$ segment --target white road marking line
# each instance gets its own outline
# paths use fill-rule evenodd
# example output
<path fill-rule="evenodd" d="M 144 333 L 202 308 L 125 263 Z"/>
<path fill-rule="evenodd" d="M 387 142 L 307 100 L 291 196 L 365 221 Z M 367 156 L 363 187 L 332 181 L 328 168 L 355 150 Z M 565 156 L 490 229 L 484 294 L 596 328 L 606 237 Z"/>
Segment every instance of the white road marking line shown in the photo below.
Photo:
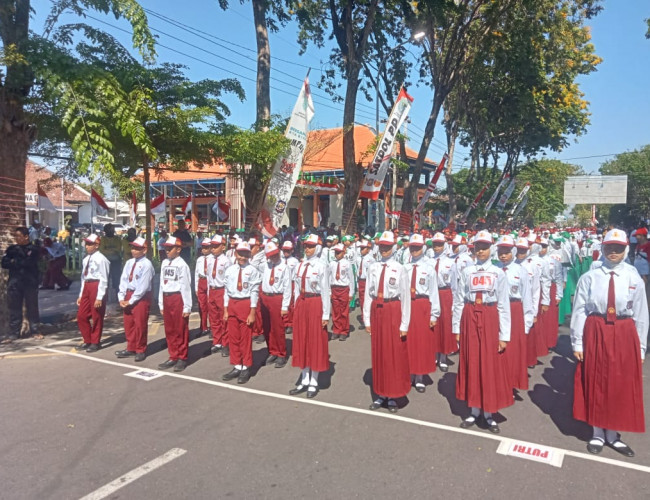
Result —
<path fill-rule="evenodd" d="M 128 472 L 122 476 L 85 496 L 80 500 L 101 500 L 111 495 L 116 491 L 138 479 L 148 473 L 185 454 L 188 451 L 178 448 L 173 448 L 166 453 Z"/>
<path fill-rule="evenodd" d="M 445 425 L 387 413 L 377 412 L 367 409 L 352 407 L 310 399 L 302 398 L 250 388 L 239 385 L 233 385 L 216 381 L 176 373 L 160 372 L 169 377 L 178 378 L 232 390 L 300 403 L 367 415 L 373 417 L 390 419 L 412 424 L 481 438 L 500 442 L 509 441 L 513 438 Z M 559 453 L 581 459 L 597 462 L 643 472 L 650 473 L 650 466 L 621 461 L 560 448 L 549 447 Z M 101 359 L 81 354 L 61 351 L 44 347 L 39 349 L 56 352 L 62 352 L 66 355 L 78 357 L 96 362 L 127 368 L 132 370 L 134 366 L 123 363 Z"/>

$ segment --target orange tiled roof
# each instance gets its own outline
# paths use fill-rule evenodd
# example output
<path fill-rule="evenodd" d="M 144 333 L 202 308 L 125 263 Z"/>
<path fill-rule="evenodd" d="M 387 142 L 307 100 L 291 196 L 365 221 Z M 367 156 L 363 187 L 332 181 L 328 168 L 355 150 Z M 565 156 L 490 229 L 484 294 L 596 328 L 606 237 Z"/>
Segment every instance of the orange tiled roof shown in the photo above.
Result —
<path fill-rule="evenodd" d="M 200 167 L 195 163 L 190 165 L 188 169 L 177 171 L 165 168 L 150 169 L 150 178 L 151 182 L 179 181 L 194 180 L 205 180 L 213 178 L 220 178 L 225 177 L 228 173 L 228 169 L 225 163 L 219 160 L 215 160 L 212 164 L 207 164 Z M 142 178 L 142 174 L 138 174 L 138 178 Z"/>
<path fill-rule="evenodd" d="M 55 206 L 59 207 L 61 203 L 61 177 L 55 173 L 40 165 L 28 160 L 26 165 L 25 178 L 25 193 L 37 193 L 37 189 L 39 184 L 50 200 Z M 64 206 L 69 208 L 71 206 L 90 202 L 90 193 L 71 182 L 63 179 L 63 188 Z"/>

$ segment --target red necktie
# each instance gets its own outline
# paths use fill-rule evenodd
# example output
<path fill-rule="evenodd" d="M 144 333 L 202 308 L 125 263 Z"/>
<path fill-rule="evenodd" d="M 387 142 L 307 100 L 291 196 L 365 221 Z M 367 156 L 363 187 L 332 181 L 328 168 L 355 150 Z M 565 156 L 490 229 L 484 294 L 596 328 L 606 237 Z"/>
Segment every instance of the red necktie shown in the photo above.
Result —
<path fill-rule="evenodd" d="M 359 277 L 361 277 L 363 273 L 363 256 L 360 263 L 359 273 Z"/>
<path fill-rule="evenodd" d="M 483 304 L 483 296 L 482 291 L 477 291 L 475 297 L 475 304 L 479 305 Z"/>
<path fill-rule="evenodd" d="M 242 278 L 242 268 L 240 267 L 238 276 L 237 289 L 239 291 L 241 291 L 243 289 Z"/>
<path fill-rule="evenodd" d="M 382 266 L 383 266 L 379 281 L 378 290 L 378 303 L 383 305 L 384 301 L 384 280 L 387 264 L 383 264 Z"/>
<path fill-rule="evenodd" d="M 336 279 L 338 282 L 340 279 L 340 260 L 337 264 Z"/>
<path fill-rule="evenodd" d="M 269 283 L 272 287 L 274 285 L 275 279 L 274 270 L 275 272 L 275 265 L 272 265 L 272 268 Z"/>
<path fill-rule="evenodd" d="M 136 262 L 134 262 L 132 268 L 130 272 L 129 278 L 129 282 L 131 282 L 133 280 L 134 272 L 136 266 Z"/>
<path fill-rule="evenodd" d="M 212 278 L 215 278 L 216 276 L 216 270 L 217 266 L 218 258 L 215 258 L 214 260 L 212 274 Z"/>
<path fill-rule="evenodd" d="M 440 259 L 437 259 L 436 262 L 435 271 L 437 276 L 437 274 L 439 269 L 439 265 Z"/>
<path fill-rule="evenodd" d="M 606 323 L 612 324 L 615 323 L 616 317 L 615 294 L 615 289 L 614 278 L 615 272 L 610 272 L 610 277 L 608 289 L 607 309 L 606 318 Z"/>
<path fill-rule="evenodd" d="M 89 265 L 91 260 L 91 258 L 89 257 L 85 268 L 84 271 L 84 276 L 85 278 L 88 274 Z"/>
<path fill-rule="evenodd" d="M 207 276 L 207 258 L 204 257 L 204 272 L 203 274 Z"/>
<path fill-rule="evenodd" d="M 304 296 L 306 292 L 305 291 L 306 282 L 307 272 L 310 265 L 308 262 L 305 266 L 304 272 L 301 279 L 301 292 L 303 296 Z"/>
<path fill-rule="evenodd" d="M 410 287 L 411 294 L 411 298 L 415 300 L 416 294 L 416 289 L 417 269 L 417 264 L 414 264 L 413 266 L 411 280 L 411 289 Z"/>

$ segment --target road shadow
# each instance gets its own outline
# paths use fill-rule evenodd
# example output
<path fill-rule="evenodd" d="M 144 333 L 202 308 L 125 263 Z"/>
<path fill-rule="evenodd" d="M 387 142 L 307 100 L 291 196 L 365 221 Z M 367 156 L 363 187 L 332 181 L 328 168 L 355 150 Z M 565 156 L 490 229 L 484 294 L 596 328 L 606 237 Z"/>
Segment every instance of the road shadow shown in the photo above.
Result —
<path fill-rule="evenodd" d="M 438 391 L 447 401 L 452 414 L 462 419 L 467 417 L 469 414 L 469 409 L 465 401 L 458 400 L 455 395 L 456 391 L 456 379 L 457 375 L 455 373 L 447 372 L 438 381 Z"/>
<path fill-rule="evenodd" d="M 204 340 L 198 343 L 190 344 L 188 348 L 188 365 L 194 364 L 194 363 L 203 358 L 206 357 L 206 351 L 209 353 L 212 343 L 211 338 L 204 338 Z"/>
<path fill-rule="evenodd" d="M 368 386 L 371 400 L 371 402 L 376 400 L 380 396 L 374 392 L 373 387 L 372 368 L 368 368 L 364 373 L 362 379 L 364 384 Z M 391 398 L 395 400 L 395 401 L 399 409 L 403 409 L 408 405 L 410 401 L 407 396 L 396 398 Z M 384 408 L 386 408 L 386 404 L 384 404 Z"/>

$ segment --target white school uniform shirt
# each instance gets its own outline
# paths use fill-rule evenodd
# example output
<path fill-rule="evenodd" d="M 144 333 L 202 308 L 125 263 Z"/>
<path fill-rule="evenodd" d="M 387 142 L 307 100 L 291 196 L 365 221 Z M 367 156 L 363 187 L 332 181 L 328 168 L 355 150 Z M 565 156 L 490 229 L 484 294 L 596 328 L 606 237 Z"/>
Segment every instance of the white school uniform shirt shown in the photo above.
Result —
<path fill-rule="evenodd" d="M 89 254 L 83 259 L 81 271 L 81 287 L 79 295 L 80 299 L 84 289 L 85 280 L 99 280 L 99 284 L 97 293 L 96 300 L 101 300 L 104 298 L 108 285 L 108 279 L 110 268 L 110 263 L 106 257 L 99 251 L 95 251 L 93 254 Z"/>
<path fill-rule="evenodd" d="M 478 262 L 465 268 L 460 274 L 453 302 L 452 333 L 460 334 L 460 324 L 465 302 L 474 302 L 477 290 L 483 293 L 483 302 L 489 304 L 496 302 L 496 306 L 499 317 L 499 341 L 509 341 L 511 321 L 508 279 L 504 272 L 493 264 L 489 259 L 482 263 Z"/>
<path fill-rule="evenodd" d="M 515 262 L 524 268 L 527 272 L 531 290 L 531 296 L 533 303 L 533 309 L 535 318 L 538 314 L 540 293 L 541 293 L 540 280 L 540 269 L 526 258 L 522 260 L 517 259 Z"/>
<path fill-rule="evenodd" d="M 556 300 L 561 300 L 563 296 L 564 282 L 564 269 L 562 265 L 559 257 L 557 254 L 551 255 L 548 252 L 543 258 L 548 263 L 551 280 L 551 282 L 556 284 Z"/>
<path fill-rule="evenodd" d="M 508 264 L 504 265 L 501 261 L 495 265 L 503 270 L 505 268 L 505 273 L 508 279 L 509 293 L 509 298 L 521 300 L 524 318 L 525 333 L 528 334 L 534 323 L 534 313 L 529 278 L 526 276 L 527 272 L 522 267 L 513 260 Z"/>
<path fill-rule="evenodd" d="M 180 292 L 183 300 L 183 313 L 187 313 L 191 312 L 192 306 L 191 279 L 191 272 L 189 267 L 185 261 L 179 256 L 172 260 L 168 259 L 164 260 L 161 266 L 159 293 L 159 310 L 164 311 L 163 298 L 163 292 Z"/>
<path fill-rule="evenodd" d="M 299 260 L 295 257 L 291 256 L 287 258 L 286 259 L 283 255 L 282 260 L 286 262 L 287 266 L 291 269 L 292 273 L 293 274 L 299 264 Z"/>
<path fill-rule="evenodd" d="M 427 296 L 431 304 L 431 311 L 430 320 L 435 321 L 440 315 L 440 304 L 438 290 L 436 271 L 430 260 L 422 257 L 416 261 L 411 258 L 411 262 L 404 265 L 407 275 L 409 286 L 409 293 L 411 292 L 410 287 L 412 282 L 413 272 L 416 272 L 415 287 L 415 292 L 416 296 Z M 412 318 L 417 322 L 422 318 Z"/>
<path fill-rule="evenodd" d="M 232 265 L 230 259 L 223 253 L 216 257 L 213 256 L 208 265 L 208 286 L 211 287 L 221 288 L 225 287 L 225 270 Z"/>
<path fill-rule="evenodd" d="M 591 314 L 607 315 L 607 308 L 610 272 L 614 271 L 615 297 L 616 316 L 621 317 L 632 317 L 635 323 L 640 343 L 642 360 L 645 356 L 649 321 L 648 316 L 648 308 L 645 290 L 645 283 L 633 266 L 623 263 L 610 268 L 608 261 L 601 266 L 586 273 L 579 279 L 576 289 L 570 326 L 572 347 L 575 352 L 583 352 L 583 337 L 586 318 Z"/>
<path fill-rule="evenodd" d="M 249 262 L 243 267 L 238 264 L 230 266 L 226 269 L 224 279 L 225 286 L 224 301 L 224 307 L 227 307 L 231 298 L 238 299 L 250 298 L 250 307 L 253 308 L 257 307 L 259 296 L 259 286 L 262 280 L 262 276 L 258 269 Z M 237 290 L 240 268 L 242 272 L 242 290 Z"/>
<path fill-rule="evenodd" d="M 326 321 L 330 319 L 331 303 L 330 274 L 328 265 L 320 259 L 315 254 L 309 259 L 305 259 L 299 264 L 293 277 L 294 283 L 294 302 L 298 299 L 302 292 L 301 288 L 303 275 L 306 273 L 305 284 L 305 293 L 321 295 L 322 301 L 322 320 Z M 289 302 L 283 299 L 283 304 L 282 308 L 285 310 L 289 307 Z"/>
<path fill-rule="evenodd" d="M 462 251 L 457 254 L 452 254 L 449 256 L 454 262 L 452 269 L 452 289 L 455 289 L 459 281 L 462 271 L 469 266 L 473 265 L 474 261 L 468 251 Z"/>
<path fill-rule="evenodd" d="M 538 268 L 540 277 L 540 289 L 541 305 L 550 305 L 550 287 L 552 282 L 552 278 L 549 264 L 536 253 L 533 253 L 528 256 L 528 260 Z"/>
<path fill-rule="evenodd" d="M 129 304 L 133 305 L 141 299 L 144 295 L 152 290 L 153 279 L 155 271 L 150 260 L 144 256 L 138 259 L 132 258 L 127 261 L 122 272 L 119 286 L 118 297 L 119 301 L 125 300 L 127 290 L 133 290 L 133 294 L 129 300 Z M 133 275 L 131 281 L 129 279 L 133 269 Z"/>
<path fill-rule="evenodd" d="M 457 280 L 453 274 L 454 266 L 454 260 L 450 258 L 443 252 L 438 255 L 434 255 L 430 261 L 434 269 L 439 261 L 437 277 L 438 288 L 451 287 L 455 287 L 456 282 Z"/>
<path fill-rule="evenodd" d="M 359 280 L 363 280 L 367 279 L 368 271 L 371 265 L 376 262 L 375 258 L 371 251 L 366 254 L 367 255 L 361 257 L 359 264 L 359 268 L 358 277 Z"/>
<path fill-rule="evenodd" d="M 260 274 L 262 274 L 266 265 L 267 260 L 263 250 L 260 250 L 258 253 L 251 257 L 250 264 L 258 270 Z"/>
<path fill-rule="evenodd" d="M 363 313 L 364 323 L 368 328 L 371 324 L 371 316 L 370 316 L 372 300 L 378 298 L 379 291 L 379 283 L 384 265 L 386 270 L 384 277 L 383 298 L 388 299 L 399 298 L 401 305 L 401 314 L 400 331 L 408 331 L 411 313 L 410 285 L 408 280 L 409 276 L 404 266 L 399 263 L 391 256 L 389 259 L 374 263 L 369 269 L 366 284 Z"/>
<path fill-rule="evenodd" d="M 211 263 L 212 255 L 208 254 L 207 256 L 201 255 L 197 258 L 195 268 L 195 276 L 194 283 L 195 293 L 198 293 L 198 288 L 199 278 L 207 278 L 208 273 L 211 268 Z"/>
<path fill-rule="evenodd" d="M 352 263 L 344 257 L 340 260 L 334 260 L 328 264 L 330 276 L 330 286 L 340 286 L 349 287 L 349 295 L 351 299 L 355 290 L 354 286 L 355 280 Z M 337 269 L 339 272 L 339 279 L 337 279 Z"/>
<path fill-rule="evenodd" d="M 280 261 L 276 264 L 269 260 L 266 263 L 262 277 L 262 292 L 268 294 L 284 294 L 287 288 L 291 290 L 292 271 L 284 259 L 280 258 Z M 270 283 L 271 273 L 274 268 L 273 279 L 274 277 L 273 284 Z"/>

